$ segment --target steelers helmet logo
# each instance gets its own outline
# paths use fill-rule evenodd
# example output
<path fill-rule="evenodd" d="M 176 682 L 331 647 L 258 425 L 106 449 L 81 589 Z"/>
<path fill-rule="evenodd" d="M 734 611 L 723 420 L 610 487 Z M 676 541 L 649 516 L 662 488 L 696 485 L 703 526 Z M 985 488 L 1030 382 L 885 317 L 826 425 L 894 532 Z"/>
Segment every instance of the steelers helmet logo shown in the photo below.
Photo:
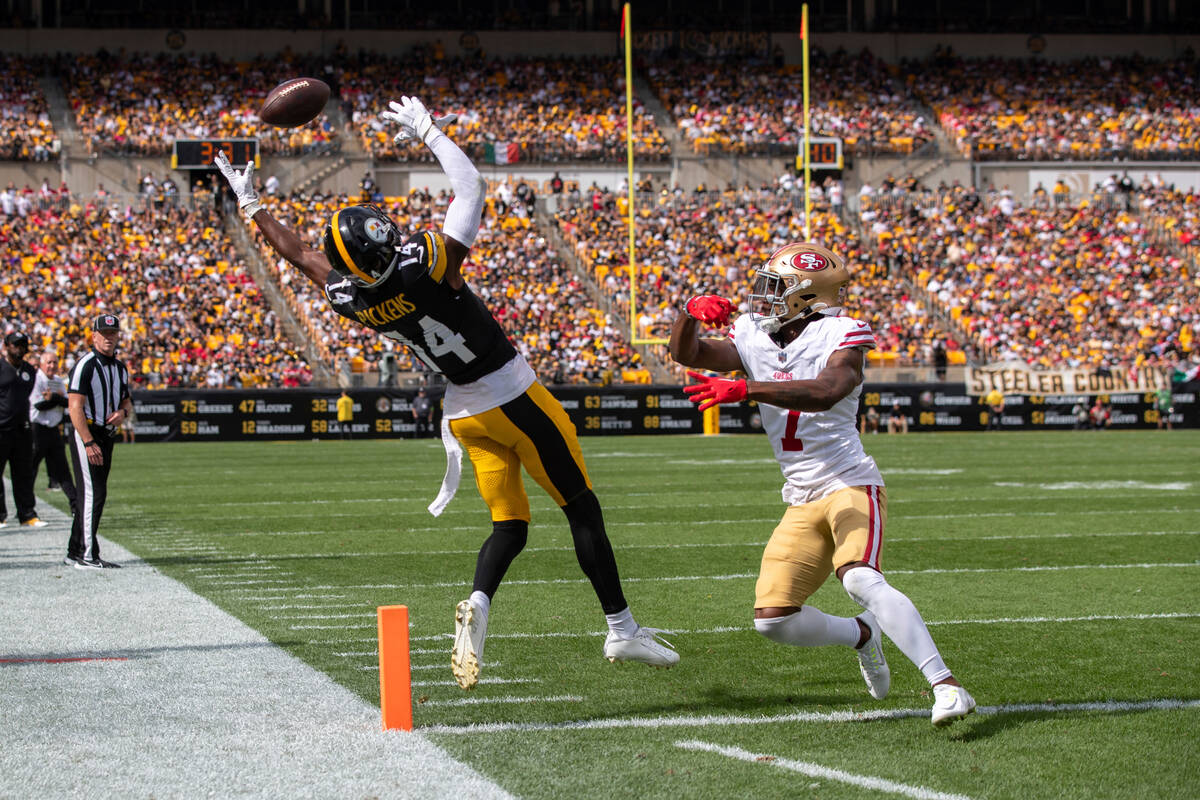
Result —
<path fill-rule="evenodd" d="M 793 258 L 792 265 L 798 269 L 808 271 L 820 271 L 826 269 L 829 265 L 828 259 L 818 253 L 808 252 L 797 253 Z"/>
<path fill-rule="evenodd" d="M 387 241 L 390 225 L 376 218 L 367 218 L 364 224 L 364 231 L 368 237 L 373 241 L 381 244 Z"/>

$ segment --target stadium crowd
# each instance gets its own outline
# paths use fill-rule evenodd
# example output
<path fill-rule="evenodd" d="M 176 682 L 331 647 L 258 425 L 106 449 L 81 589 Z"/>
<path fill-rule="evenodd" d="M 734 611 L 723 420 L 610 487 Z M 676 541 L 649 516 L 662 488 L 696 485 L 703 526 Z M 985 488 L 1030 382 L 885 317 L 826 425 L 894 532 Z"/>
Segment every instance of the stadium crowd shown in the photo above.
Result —
<path fill-rule="evenodd" d="M 620 160 L 625 158 L 624 74 L 619 61 L 610 58 L 508 59 L 445 59 L 434 49 L 403 58 L 387 58 L 362 54 L 348 60 L 338 77 L 344 114 L 368 153 L 378 160 L 431 160 L 428 149 L 392 144 L 392 133 L 378 117 L 391 99 L 416 92 L 435 114 L 458 114 L 458 121 L 448 132 L 478 164 L 523 161 Z M 666 160 L 671 150 L 651 114 L 635 102 L 633 128 L 637 157 L 641 160 Z"/>
<path fill-rule="evenodd" d="M 697 152 L 754 153 L 779 152 L 781 147 L 796 152 L 804 130 L 800 66 L 771 63 L 761 59 L 731 58 L 720 61 L 664 61 L 651 64 L 646 70 L 650 83 L 687 141 Z M 873 153 L 908 153 L 934 138 L 932 121 L 898 89 L 890 68 L 866 50 L 855 56 L 840 50 L 829 55 L 815 53 L 811 66 L 810 124 L 814 135 L 841 137 L 847 152 L 865 155 Z"/>
<path fill-rule="evenodd" d="M 82 140 L 92 156 L 103 154 L 148 156 L 170 154 L 175 138 L 259 138 L 263 154 L 298 155 L 331 150 L 338 145 L 339 133 L 326 114 L 303 127 L 277 128 L 258 122 L 257 111 L 271 87 L 311 66 L 287 53 L 246 62 L 223 61 L 212 56 L 175 56 L 100 52 L 61 60 L 60 73 Z"/>
<path fill-rule="evenodd" d="M 47 102 L 38 82 L 38 74 L 44 67 L 44 61 L 0 53 L 0 159 L 19 161 L 48 161 L 60 151 L 60 144 L 50 119 Z"/>
<path fill-rule="evenodd" d="M 29 208 L 26 213 L 0 215 L 0 243 L 4 259 L 0 299 L 0 316 L 6 328 L 28 334 L 34 352 L 53 347 L 68 364 L 88 347 L 90 323 L 95 314 L 117 313 L 125 320 L 121 348 L 136 388 L 165 388 L 305 385 L 311 378 L 310 369 L 281 334 L 277 320 L 239 260 L 209 199 L 197 198 L 194 208 L 134 200 L 127 202 L 72 199 L 69 203 Z"/>
<path fill-rule="evenodd" d="M 716 192 L 673 192 L 643 193 L 634 212 L 638 215 L 636 255 L 640 275 L 637 290 L 637 324 L 640 337 L 665 338 L 683 302 L 693 294 L 716 293 L 729 298 L 744 311 L 752 272 L 783 244 L 804 239 L 803 202 L 796 196 L 765 185 L 757 189 L 747 186 Z M 958 343 L 937 322 L 910 289 L 865 247 L 853 226 L 841 220 L 824 199 L 814 205 L 810 237 L 844 256 L 857 278 L 847 294 L 847 309 L 870 322 L 880 344 L 872 362 L 888 364 L 928 363 L 935 347 L 958 351 Z M 628 316 L 630 296 L 627 244 L 628 203 L 624 196 L 596 190 L 586 202 L 564 208 L 556 216 L 561 232 L 614 306 Z"/>
<path fill-rule="evenodd" d="M 1050 205 L 1021 204 L 1006 190 L 981 195 L 966 186 L 941 187 L 937 190 L 918 189 L 887 201 L 867 199 L 859 212 L 876 256 L 923 291 L 967 333 L 983 358 L 994 361 L 1020 360 L 1041 367 L 1091 367 L 1099 370 L 1135 367 L 1172 366 L 1177 358 L 1193 350 L 1195 327 L 1200 321 L 1200 282 L 1177 251 L 1156 242 L 1147 222 L 1101 191 L 1092 196 Z"/>
<path fill-rule="evenodd" d="M 1194 60 L 1154 61 L 1138 57 L 1089 59 L 1061 62 L 1039 59 L 966 59 L 944 50 L 929 60 L 904 63 L 901 68 L 912 94 L 933 108 L 938 121 L 965 155 L 977 160 L 1031 160 L 1196 159 L 1200 151 L 1200 89 Z"/>
<path fill-rule="evenodd" d="M 591 302 L 589 295 L 533 221 L 529 206 L 508 189 L 489 191 L 482 229 L 463 267 L 463 275 L 488 306 L 538 374 L 549 383 L 649 382 L 649 372 L 608 315 Z M 336 364 L 343 375 L 358 375 L 379 370 L 387 353 L 397 372 L 423 372 L 426 368 L 400 344 L 330 313 L 319 289 L 276 256 L 259 236 L 259 247 L 289 303 L 327 363 Z M 306 241 L 318 246 L 331 212 L 349 203 L 369 200 L 377 203 L 405 230 L 440 229 L 450 196 L 416 190 L 402 197 L 318 195 L 268 198 L 264 206 L 287 226 L 299 232 Z"/>

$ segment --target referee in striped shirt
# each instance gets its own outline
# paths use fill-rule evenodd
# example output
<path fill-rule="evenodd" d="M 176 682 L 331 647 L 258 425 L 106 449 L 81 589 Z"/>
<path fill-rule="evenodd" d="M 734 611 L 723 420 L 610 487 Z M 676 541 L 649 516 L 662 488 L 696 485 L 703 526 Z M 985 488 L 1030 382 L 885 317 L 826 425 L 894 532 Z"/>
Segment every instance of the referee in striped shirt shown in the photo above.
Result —
<path fill-rule="evenodd" d="M 101 560 L 97 532 L 107 493 L 107 483 L 113 450 L 121 425 L 133 412 L 127 367 L 115 356 L 121 321 L 116 315 L 102 314 L 94 319 L 92 326 L 92 350 L 77 361 L 70 373 L 68 384 L 68 411 L 73 430 L 70 442 L 76 480 L 77 499 L 65 563 L 80 569 L 119 568 L 118 564 Z"/>

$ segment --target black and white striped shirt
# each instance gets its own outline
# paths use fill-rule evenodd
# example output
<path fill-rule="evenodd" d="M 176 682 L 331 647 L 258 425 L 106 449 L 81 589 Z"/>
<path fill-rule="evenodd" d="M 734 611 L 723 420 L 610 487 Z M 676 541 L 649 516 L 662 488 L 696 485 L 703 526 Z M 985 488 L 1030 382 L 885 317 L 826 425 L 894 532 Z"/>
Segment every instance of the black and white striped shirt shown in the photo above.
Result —
<path fill-rule="evenodd" d="M 93 350 L 78 360 L 70 372 L 68 393 L 84 395 L 84 410 L 89 423 L 99 426 L 106 426 L 105 420 L 120 407 L 121 402 L 130 395 L 128 371 L 124 363 L 114 357 L 106 356 Z"/>

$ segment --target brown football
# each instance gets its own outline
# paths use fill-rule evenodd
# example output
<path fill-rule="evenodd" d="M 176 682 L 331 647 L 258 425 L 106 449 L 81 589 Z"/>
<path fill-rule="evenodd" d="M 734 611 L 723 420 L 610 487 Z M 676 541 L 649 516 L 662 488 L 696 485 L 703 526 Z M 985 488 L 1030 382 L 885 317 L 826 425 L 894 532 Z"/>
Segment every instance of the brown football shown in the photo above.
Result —
<path fill-rule="evenodd" d="M 325 107 L 331 92 L 330 87 L 321 80 L 309 77 L 298 77 L 286 81 L 273 88 L 265 99 L 258 115 L 263 122 L 277 127 L 294 127 L 306 124 L 317 117 Z"/>

